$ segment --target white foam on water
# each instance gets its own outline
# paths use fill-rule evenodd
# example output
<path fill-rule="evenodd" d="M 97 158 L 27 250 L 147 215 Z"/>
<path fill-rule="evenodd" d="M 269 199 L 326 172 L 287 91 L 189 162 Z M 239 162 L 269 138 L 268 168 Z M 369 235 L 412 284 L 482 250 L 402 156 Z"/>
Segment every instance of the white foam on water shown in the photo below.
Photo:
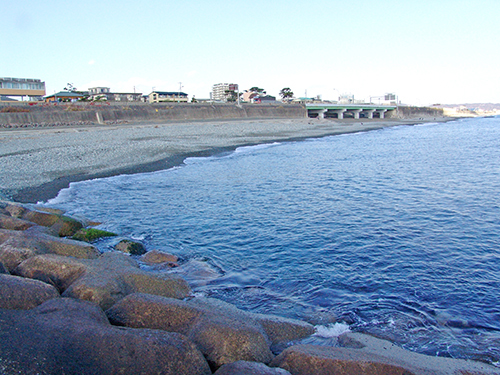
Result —
<path fill-rule="evenodd" d="M 42 205 L 46 204 L 49 205 L 53 205 L 62 204 L 67 202 L 71 200 L 72 191 L 71 190 L 71 185 L 70 183 L 70 187 L 62 189 L 58 192 L 57 196 L 51 199 L 50 199 L 46 202 L 39 201 L 37 204 Z"/>
<path fill-rule="evenodd" d="M 263 149 L 276 146 L 282 144 L 279 142 L 272 142 L 274 143 L 257 144 L 259 145 L 245 146 L 239 147 L 235 149 L 234 153 L 245 153 L 252 152 L 259 149 Z"/>
<path fill-rule="evenodd" d="M 314 336 L 326 338 L 334 338 L 351 331 L 348 324 L 342 323 L 333 323 L 335 324 L 330 324 L 326 326 L 321 325 L 315 326 L 315 333 L 312 335 Z"/>

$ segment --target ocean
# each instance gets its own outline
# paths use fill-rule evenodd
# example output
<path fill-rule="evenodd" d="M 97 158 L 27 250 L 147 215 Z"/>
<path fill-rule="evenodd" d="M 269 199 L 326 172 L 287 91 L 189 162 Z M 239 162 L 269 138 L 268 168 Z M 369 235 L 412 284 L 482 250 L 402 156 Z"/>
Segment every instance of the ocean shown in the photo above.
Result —
<path fill-rule="evenodd" d="M 74 183 L 45 205 L 66 210 L 68 214 L 103 222 L 99 227 L 142 242 L 146 247 L 176 254 L 181 257 L 180 267 L 156 272 L 175 272 L 187 278 L 196 294 L 221 299 L 246 310 L 302 319 L 317 325 L 319 330 L 347 330 L 369 333 L 390 340 L 407 349 L 426 354 L 480 360 L 500 365 L 500 117 L 387 128 L 381 130 L 299 141 L 244 147 L 212 157 L 187 159 L 182 166 L 152 173 L 125 175 Z M 118 239 L 112 238 L 95 244 L 103 251 L 109 251 Z M 320 344 L 335 344 L 327 340 Z"/>

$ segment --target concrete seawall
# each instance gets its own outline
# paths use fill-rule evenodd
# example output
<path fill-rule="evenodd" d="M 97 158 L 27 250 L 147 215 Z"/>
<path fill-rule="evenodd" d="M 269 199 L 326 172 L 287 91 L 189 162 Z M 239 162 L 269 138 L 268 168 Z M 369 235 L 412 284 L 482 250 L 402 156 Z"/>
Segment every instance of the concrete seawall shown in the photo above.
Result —
<path fill-rule="evenodd" d="M 231 104 L 166 103 L 158 104 L 136 103 L 132 104 L 126 103 L 78 103 L 38 104 L 16 103 L 16 104 L 0 104 L 0 127 L 6 127 L 35 124 L 41 125 L 52 124 L 79 123 L 105 123 L 128 122 L 162 123 L 172 121 L 179 121 L 247 119 L 293 119 L 306 117 L 306 111 L 304 105 L 292 104 L 245 104 L 238 106 Z"/>
<path fill-rule="evenodd" d="M 218 120 L 257 119 L 294 119 L 307 118 L 307 111 L 305 105 L 280 103 L 272 104 L 244 104 L 240 106 L 233 104 L 165 103 L 158 104 L 138 103 L 51 103 L 0 103 L 0 128 L 10 128 L 88 124 L 143 123 L 160 123 L 173 122 Z M 443 109 L 426 107 L 403 107 L 386 113 L 386 118 L 401 119 L 443 117 Z"/>
<path fill-rule="evenodd" d="M 401 119 L 420 118 L 420 117 L 425 118 L 432 118 L 445 117 L 443 108 L 426 107 L 404 106 L 399 106 L 396 110 L 387 112 L 386 118 L 397 118 Z"/>

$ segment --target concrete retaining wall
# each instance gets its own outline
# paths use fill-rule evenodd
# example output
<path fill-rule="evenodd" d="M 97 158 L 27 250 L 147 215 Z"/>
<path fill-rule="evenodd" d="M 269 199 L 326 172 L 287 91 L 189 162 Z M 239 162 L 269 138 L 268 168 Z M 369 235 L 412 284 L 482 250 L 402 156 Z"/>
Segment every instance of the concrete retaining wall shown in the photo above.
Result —
<path fill-rule="evenodd" d="M 429 118 L 436 117 L 434 118 L 442 117 L 446 117 L 442 108 L 423 107 L 405 106 L 399 106 L 397 110 L 391 111 L 386 112 L 386 118 L 398 118 L 402 119 L 409 118 L 413 119 L 414 118 Z"/>
<path fill-rule="evenodd" d="M 182 103 L 154 104 L 140 103 L 128 104 L 124 103 L 96 104 L 85 103 L 57 104 L 47 104 L 39 103 L 35 105 L 26 103 L 11 104 L 3 103 L 0 106 L 0 126 L 9 127 L 22 125 L 31 126 L 55 125 L 60 124 L 96 123 L 101 122 L 109 123 L 130 122 L 158 123 L 172 121 L 188 121 L 226 119 L 268 119 L 277 118 L 281 119 L 302 118 L 306 117 L 305 106 L 292 104 L 245 104 L 239 107 L 233 104 L 212 104 Z"/>

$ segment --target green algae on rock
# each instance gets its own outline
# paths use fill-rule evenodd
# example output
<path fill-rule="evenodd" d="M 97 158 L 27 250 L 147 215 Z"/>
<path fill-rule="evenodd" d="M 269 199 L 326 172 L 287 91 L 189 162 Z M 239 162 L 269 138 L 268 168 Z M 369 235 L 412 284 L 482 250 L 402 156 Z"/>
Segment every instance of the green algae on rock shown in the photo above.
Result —
<path fill-rule="evenodd" d="M 118 236 L 115 233 L 97 229 L 93 228 L 83 228 L 85 229 L 81 229 L 74 234 L 72 238 L 76 240 L 84 241 L 89 243 L 101 238 L 107 237 Z"/>

